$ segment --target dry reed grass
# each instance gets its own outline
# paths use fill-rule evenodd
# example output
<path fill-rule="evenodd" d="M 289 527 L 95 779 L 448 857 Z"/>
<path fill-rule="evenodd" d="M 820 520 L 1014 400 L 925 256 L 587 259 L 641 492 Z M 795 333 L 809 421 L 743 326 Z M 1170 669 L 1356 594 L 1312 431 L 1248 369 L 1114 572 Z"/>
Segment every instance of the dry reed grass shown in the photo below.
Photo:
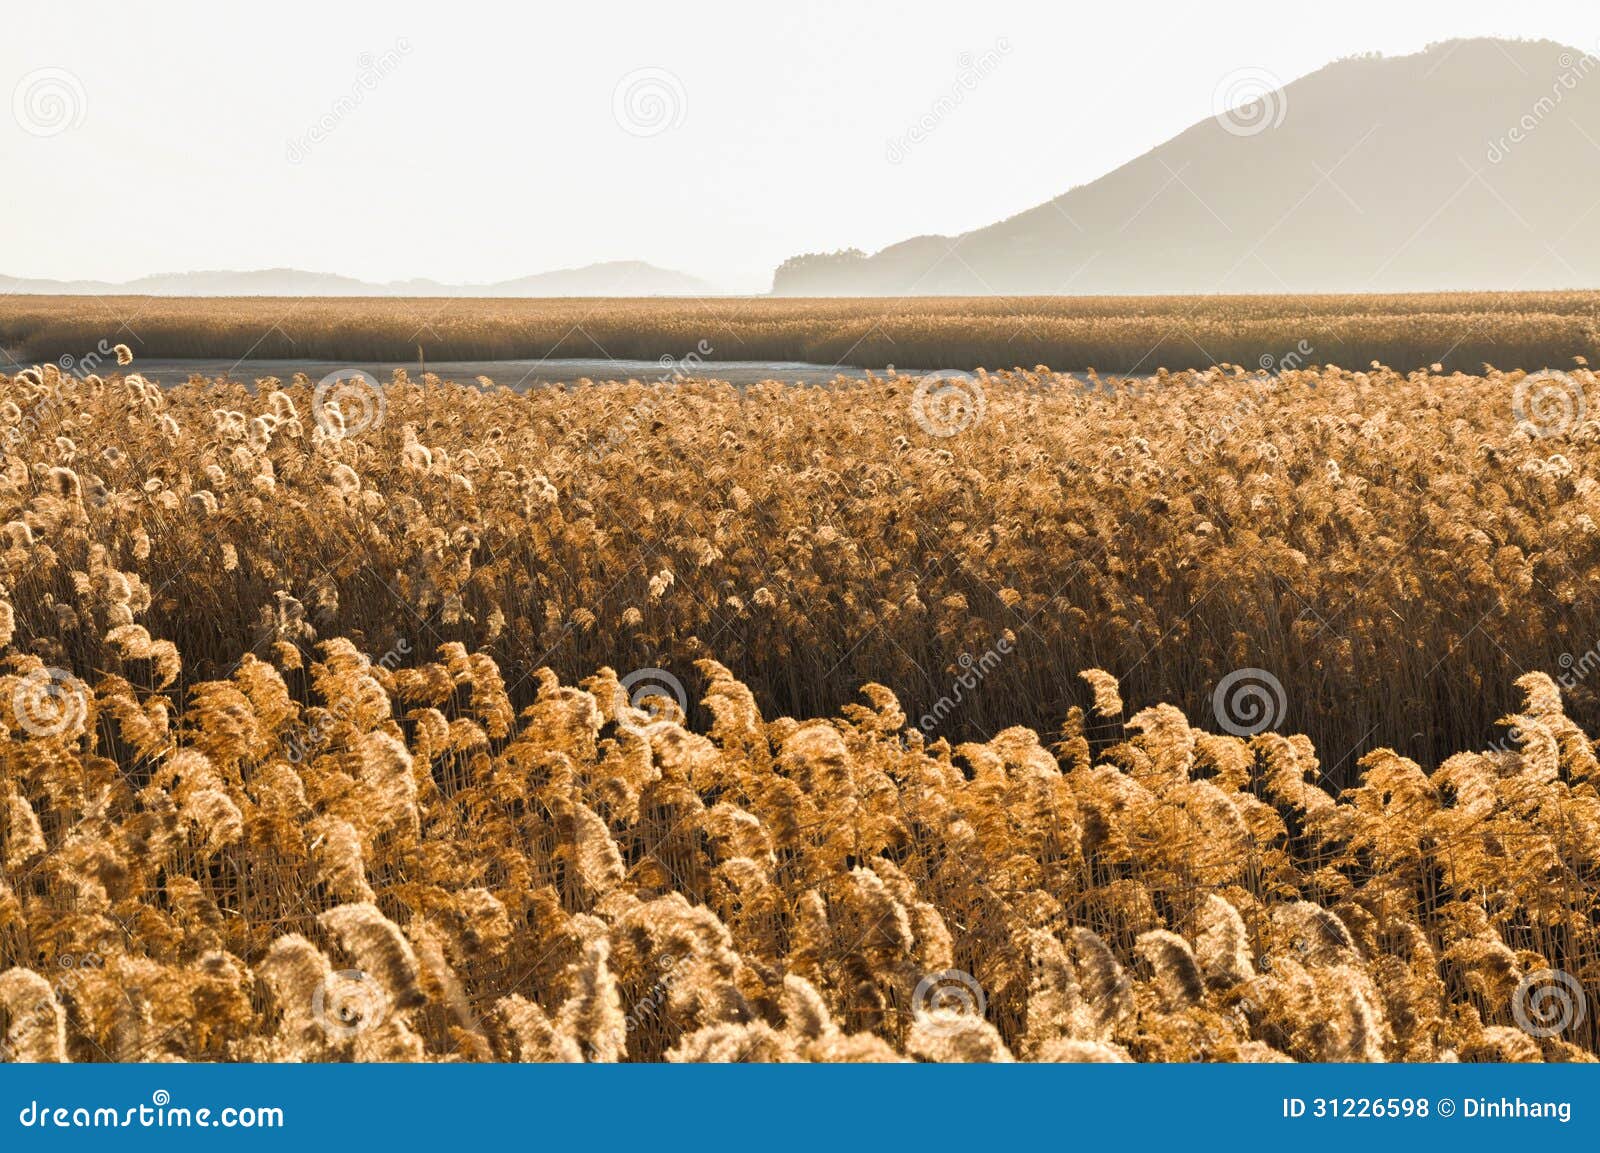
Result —
<path fill-rule="evenodd" d="M 1527 1015 L 1554 970 L 1588 990 L 1600 983 L 1600 761 L 1569 705 L 1593 715 L 1593 689 L 1534 672 L 1494 685 L 1499 661 L 1589 639 L 1596 427 L 1581 422 L 1542 442 L 1504 411 L 1521 374 L 1292 373 L 1270 382 L 1218 370 L 1089 395 L 1043 372 L 989 377 L 986 424 L 951 439 L 929 438 L 906 415 L 911 382 L 894 378 L 834 389 L 597 386 L 515 395 L 399 378 L 384 390 L 385 423 L 343 438 L 318 419 L 309 383 L 155 389 L 135 376 L 72 382 L 48 368 L 0 380 L 12 438 L 3 476 L 0 746 L 0 1039 L 21 1060 L 1588 1060 L 1600 1049 L 1593 1012 L 1543 1037 Z M 1515 725 L 1503 749 L 1433 758 L 1431 771 L 1388 747 L 1364 753 L 1353 789 L 1335 790 L 1306 735 L 1219 736 L 1148 688 L 1169 682 L 1204 700 L 1219 671 L 1273 658 L 1292 710 L 1333 732 L 1433 718 L 1463 749 L 1500 693 Z M 960 742 L 926 736 L 886 685 L 924 661 L 946 685 L 957 656 L 1009 630 L 1015 649 L 951 721 L 995 730 Z M 669 665 L 701 688 L 689 714 L 640 712 L 614 669 Z M 1207 436 L 1221 405 L 1236 416 L 1226 437 Z M 595 452 L 622 422 L 626 448 Z"/>
<path fill-rule="evenodd" d="M 21 428 L 0 495 L 0 549 L 16 646 L 66 670 L 126 670 L 157 651 L 165 678 L 224 678 L 244 653 L 342 635 L 370 655 L 455 641 L 509 669 L 514 708 L 530 702 L 532 670 L 545 664 L 570 681 L 601 668 L 664 668 L 693 687 L 693 660 L 710 656 L 737 670 L 768 715 L 835 714 L 867 680 L 892 685 L 915 722 L 932 715 L 965 665 L 1002 643 L 1011 651 L 929 731 L 962 740 L 1021 723 L 1046 733 L 1087 696 L 1077 669 L 1111 669 L 1131 701 L 1168 701 L 1210 724 L 1213 689 L 1235 668 L 1266 668 L 1286 687 L 1281 728 L 1310 735 L 1342 784 L 1360 752 L 1384 744 L 1427 764 L 1499 740 L 1523 672 L 1568 673 L 1567 708 L 1584 729 L 1600 732 L 1600 614 L 1589 588 L 1600 565 L 1600 424 L 1576 420 L 1562 437 L 1537 438 L 1512 410 L 1522 376 L 1301 370 L 1272 379 L 1216 370 L 1092 388 L 1043 372 L 984 375 L 985 423 L 948 439 L 927 435 L 911 414 L 916 381 L 892 377 L 834 388 L 590 385 L 527 394 L 400 379 L 383 388 L 384 423 L 337 443 L 318 431 L 311 383 L 153 387 L 16 376 L 0 421 Z"/>
<path fill-rule="evenodd" d="M 1059 370 L 1152 371 L 1156 367 L 1205 369 L 1221 361 L 1256 366 L 1264 356 L 1278 363 L 1306 348 L 1294 361 L 1362 365 L 1375 359 L 1407 371 L 1440 361 L 1447 369 L 1473 371 L 1486 362 L 1503 367 L 1569 363 L 1571 356 L 1600 356 L 1600 293 L 1548 292 L 1230 297 L 1051 297 L 860 299 L 713 298 L 701 300 L 311 299 L 10 296 L 0 299 L 0 346 L 28 359 L 84 358 L 107 332 L 120 332 L 141 357 L 295 359 L 416 363 L 420 352 L 428 361 L 502 359 L 687 357 L 705 341 L 711 359 L 788 361 L 929 369 L 1049 365 Z"/>
<path fill-rule="evenodd" d="M 5 885 L 0 894 L 0 1020 L 10 1058 L 25 1060 L 1095 1060 L 1593 1060 L 1598 1038 L 1591 1019 L 1544 1039 L 1519 1027 L 1519 988 L 1553 968 L 1594 986 L 1600 947 L 1592 917 L 1600 852 L 1600 766 L 1543 677 L 1530 678 L 1522 747 L 1503 754 L 1459 754 L 1432 774 L 1385 750 L 1366 758 L 1363 785 L 1337 799 L 1316 784 L 1317 756 L 1305 738 L 1218 736 L 1194 730 L 1168 705 L 1134 715 L 1119 740 L 1094 752 L 1075 709 L 1053 753 L 1021 727 L 958 748 L 905 735 L 906 717 L 880 685 L 844 718 L 766 721 L 728 670 L 706 663 L 715 723 L 707 735 L 635 712 L 610 669 L 573 688 L 542 671 L 540 698 L 512 722 L 492 665 L 450 648 L 406 676 L 366 664 L 345 642 L 327 643 L 322 690 L 363 700 L 299 765 L 287 751 L 315 708 L 294 702 L 282 670 L 250 657 L 228 681 L 194 686 L 187 713 L 148 744 L 146 699 L 112 676 L 95 688 L 86 728 L 43 738 L 15 730 L 3 744 Z M 956 970 L 971 975 L 965 1002 L 952 1008 L 924 991 Z"/>

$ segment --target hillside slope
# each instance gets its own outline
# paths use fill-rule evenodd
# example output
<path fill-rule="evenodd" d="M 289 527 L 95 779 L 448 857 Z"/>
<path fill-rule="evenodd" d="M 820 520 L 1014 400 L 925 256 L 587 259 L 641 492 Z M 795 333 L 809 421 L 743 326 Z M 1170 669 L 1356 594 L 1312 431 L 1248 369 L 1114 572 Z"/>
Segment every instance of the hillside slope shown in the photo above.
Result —
<path fill-rule="evenodd" d="M 1206 120 L 1106 176 L 1002 222 L 957 237 L 919 236 L 872 255 L 798 258 L 777 271 L 774 292 L 793 295 L 1308 292 L 1563 288 L 1594 284 L 1600 239 L 1600 60 L 1551 42 L 1470 40 L 1444 43 L 1409 57 L 1344 59 L 1292 83 L 1240 113 Z"/>

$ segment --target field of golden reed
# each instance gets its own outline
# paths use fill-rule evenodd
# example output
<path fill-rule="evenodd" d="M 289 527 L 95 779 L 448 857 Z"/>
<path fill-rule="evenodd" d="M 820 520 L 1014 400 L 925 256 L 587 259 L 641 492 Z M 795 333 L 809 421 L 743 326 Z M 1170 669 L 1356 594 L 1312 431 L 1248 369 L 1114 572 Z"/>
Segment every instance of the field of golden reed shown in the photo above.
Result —
<path fill-rule="evenodd" d="M 155 388 L 126 364 L 80 379 L 49 365 L 0 377 L 0 1044 L 16 1060 L 1406 1060 L 1592 1060 L 1600 1049 L 1600 820 L 1595 575 L 1600 552 L 1600 423 L 1588 417 L 1595 375 L 1573 363 L 1565 372 L 1299 369 L 1272 376 L 1223 367 L 1127 382 L 1018 372 L 741 389 L 693 378 L 512 391 L 396 375 Z"/>
<path fill-rule="evenodd" d="M 1600 357 L 1600 292 L 1533 292 L 1381 295 L 1147 297 L 559 299 L 282 298 L 0 297 L 0 346 L 23 361 L 83 360 L 110 333 L 144 358 L 297 359 L 415 364 L 460 360 L 568 358 L 758 360 L 927 370 L 1049 366 L 1058 370 L 1150 373 L 1157 367 L 1200 370 L 1218 363 L 1302 367 L 1310 363 L 1361 366 L 1375 360 L 1405 371 L 1437 363 L 1450 371 L 1569 365 L 1573 356 Z"/>

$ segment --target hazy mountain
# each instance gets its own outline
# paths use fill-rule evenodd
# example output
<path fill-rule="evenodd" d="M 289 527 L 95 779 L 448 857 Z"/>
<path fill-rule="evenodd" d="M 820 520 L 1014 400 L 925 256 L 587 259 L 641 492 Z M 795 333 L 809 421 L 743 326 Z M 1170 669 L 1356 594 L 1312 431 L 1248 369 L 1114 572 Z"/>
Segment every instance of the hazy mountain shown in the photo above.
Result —
<path fill-rule="evenodd" d="M 706 296 L 718 292 L 712 285 L 693 276 L 640 262 L 616 261 L 542 273 L 492 284 L 452 285 L 424 279 L 378 284 L 343 276 L 292 269 L 240 271 L 205 271 L 154 275 L 123 283 L 26 279 L 0 276 L 0 293 L 79 295 L 240 296 L 547 296 Z"/>
<path fill-rule="evenodd" d="M 538 274 L 490 286 L 485 295 L 540 296 L 572 295 L 585 296 L 709 295 L 716 291 L 709 283 L 687 274 L 658 268 L 644 263 L 619 261 L 592 264 L 582 268 Z"/>
<path fill-rule="evenodd" d="M 775 293 L 832 295 L 1385 291 L 1586 287 L 1600 280 L 1600 60 L 1555 43 L 1479 39 L 1441 43 L 1409 57 L 1357 57 L 1333 63 L 1225 116 L 1208 119 L 1101 178 L 1009 219 L 963 235 L 915 237 L 870 256 L 849 252 L 795 258 L 777 271 Z M 1004 179 L 1004 172 L 972 172 L 970 179 Z M 937 196 L 939 183 L 928 182 L 923 195 Z"/>

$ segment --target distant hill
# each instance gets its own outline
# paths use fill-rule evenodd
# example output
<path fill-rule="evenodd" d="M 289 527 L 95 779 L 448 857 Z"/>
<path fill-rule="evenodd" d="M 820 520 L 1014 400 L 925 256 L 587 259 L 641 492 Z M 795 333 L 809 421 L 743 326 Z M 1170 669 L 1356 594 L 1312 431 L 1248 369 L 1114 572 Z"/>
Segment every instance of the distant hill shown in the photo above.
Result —
<path fill-rule="evenodd" d="M 1337 61 L 1229 115 L 1208 119 L 1099 179 L 1002 222 L 954 237 L 921 235 L 870 255 L 853 251 L 797 257 L 776 271 L 774 292 L 789 295 L 1266 293 L 1595 287 L 1600 276 L 1600 60 L 1556 43 L 1480 39 L 1445 42 L 1404 58 L 1361 57 Z M 971 179 L 1004 179 L 1003 172 L 972 172 Z M 939 182 L 927 182 L 921 195 L 938 196 Z"/>
<path fill-rule="evenodd" d="M 291 269 L 240 271 L 204 271 L 154 275 L 123 283 L 29 279 L 0 276 L 0 293 L 67 295 L 240 296 L 450 296 L 493 297 L 706 296 L 718 293 L 713 286 L 697 277 L 635 261 L 615 261 L 543 273 L 490 284 L 452 285 L 425 279 L 378 284 L 338 275 Z"/>
<path fill-rule="evenodd" d="M 536 296 L 657 296 L 708 295 L 717 292 L 709 283 L 687 274 L 658 268 L 645 263 L 618 261 L 592 264 L 582 268 L 537 274 L 489 286 L 481 295 Z"/>

